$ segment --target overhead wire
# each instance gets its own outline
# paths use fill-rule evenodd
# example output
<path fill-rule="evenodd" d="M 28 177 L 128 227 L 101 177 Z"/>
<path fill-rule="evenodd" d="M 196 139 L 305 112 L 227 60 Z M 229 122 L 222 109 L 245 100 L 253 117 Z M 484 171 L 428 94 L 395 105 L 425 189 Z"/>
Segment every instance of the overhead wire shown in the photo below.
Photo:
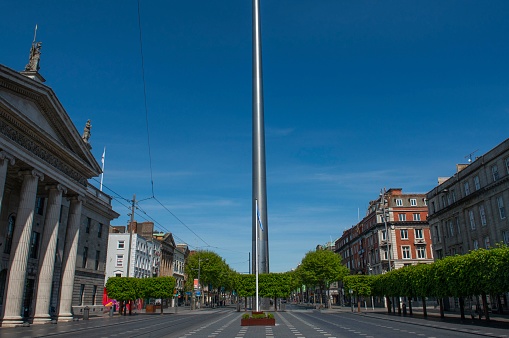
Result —
<path fill-rule="evenodd" d="M 135 214 L 147 221 L 149 220 L 155 223 L 160 229 L 172 234 L 174 238 L 184 243 L 190 247 L 199 248 L 205 247 L 235 252 L 241 252 L 212 246 L 200 236 L 178 217 L 157 198 L 155 197 L 154 188 L 152 157 L 149 122 L 145 73 L 144 59 L 141 17 L 140 0 L 137 0 L 137 12 L 139 35 L 142 80 L 143 84 L 143 92 L 147 138 L 150 174 L 151 190 L 152 196 L 141 200 L 135 201 Z M 144 201 L 153 199 L 177 220 L 181 224 L 197 237 L 205 246 L 198 247 L 188 243 L 177 236 L 141 208 L 140 204 L 138 203 Z M 117 196 L 112 196 L 118 203 L 130 211 L 132 207 L 122 203 L 124 202 L 133 203 L 133 200 L 126 198 L 122 196 L 106 185 L 102 184 L 102 186 L 110 191 Z M 97 182 L 99 181 L 92 177 Z"/>
<path fill-rule="evenodd" d="M 146 121 L 147 141 L 148 145 L 149 163 L 151 180 L 152 198 L 154 195 L 154 186 L 152 164 L 151 148 L 149 127 L 148 110 L 146 88 L 145 72 L 144 61 L 143 45 L 142 36 L 141 19 L 140 8 L 140 0 L 137 1 L 138 7 L 138 17 L 139 39 L 140 45 L 141 65 L 142 71 L 143 91 L 144 97 L 145 117 Z"/>

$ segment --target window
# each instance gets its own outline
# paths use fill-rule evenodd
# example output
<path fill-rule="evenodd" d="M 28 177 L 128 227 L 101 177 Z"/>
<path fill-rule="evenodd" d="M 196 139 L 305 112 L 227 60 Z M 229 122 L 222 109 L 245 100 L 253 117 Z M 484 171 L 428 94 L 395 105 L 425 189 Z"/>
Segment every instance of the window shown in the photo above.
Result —
<path fill-rule="evenodd" d="M 491 168 L 493 181 L 497 181 L 499 178 L 498 166 L 497 165 L 493 165 Z"/>
<path fill-rule="evenodd" d="M 440 249 L 436 251 L 436 255 L 438 259 L 442 259 L 443 257 L 443 253 L 442 249 Z"/>
<path fill-rule="evenodd" d="M 119 267 L 123 267 L 124 255 L 117 255 L 116 258 L 116 266 Z"/>
<path fill-rule="evenodd" d="M 99 270 L 100 256 L 100 251 L 96 251 L 95 262 L 95 270 Z"/>
<path fill-rule="evenodd" d="M 426 206 L 428 206 L 428 200 L 427 199 L 423 199 L 425 207 Z"/>
<path fill-rule="evenodd" d="M 97 235 L 99 239 L 100 238 L 102 237 L 103 225 L 104 224 L 100 223 L 98 225 L 98 231 Z"/>
<path fill-rule="evenodd" d="M 96 305 L 96 300 L 97 290 L 97 286 L 95 285 L 93 286 L 92 301 L 92 305 Z"/>
<path fill-rule="evenodd" d="M 506 217 L 504 203 L 502 196 L 498 196 L 500 197 L 497 197 L 497 202 L 499 210 L 499 214 L 501 219 L 505 219 Z"/>
<path fill-rule="evenodd" d="M 486 216 L 485 212 L 484 205 L 480 205 L 479 208 L 479 212 L 481 221 L 481 225 L 484 226 L 486 226 Z"/>
<path fill-rule="evenodd" d="M 419 259 L 426 259 L 426 247 L 421 245 L 422 246 L 417 246 L 416 251 L 418 260 Z"/>
<path fill-rule="evenodd" d="M 415 229 L 415 238 L 417 239 L 421 239 L 425 238 L 423 236 L 423 230 L 421 229 Z"/>
<path fill-rule="evenodd" d="M 81 284 L 80 287 L 79 301 L 79 305 L 83 305 L 84 295 L 85 288 L 85 284 Z"/>
<path fill-rule="evenodd" d="M 44 201 L 45 201 L 44 197 L 38 197 L 36 198 L 35 213 L 39 215 L 43 215 L 44 209 Z"/>
<path fill-rule="evenodd" d="M 385 230 L 383 230 L 381 231 L 382 237 L 382 241 L 386 241 L 387 240 L 387 236 L 385 235 L 387 235 Z"/>
<path fill-rule="evenodd" d="M 402 246 L 402 258 L 405 259 L 411 259 L 411 257 L 410 246 Z"/>
<path fill-rule="evenodd" d="M 465 196 L 469 195 L 470 194 L 470 190 L 468 181 L 464 182 L 464 190 Z"/>
<path fill-rule="evenodd" d="M 450 219 L 448 224 L 449 226 L 449 233 L 450 237 L 453 237 L 454 236 L 454 232 L 453 221 L 451 220 Z"/>
<path fill-rule="evenodd" d="M 90 233 L 91 223 L 91 218 L 87 217 L 86 222 L 85 232 L 88 233 Z"/>
<path fill-rule="evenodd" d="M 490 241 L 489 236 L 486 236 L 484 239 L 484 247 L 487 249 L 491 248 L 490 247 Z"/>
<path fill-rule="evenodd" d="M 459 219 L 458 217 L 455 217 L 455 222 L 458 236 L 461 232 L 461 231 Z"/>
<path fill-rule="evenodd" d="M 29 257 L 32 258 L 37 259 L 38 255 L 38 250 L 40 235 L 40 233 L 33 231 L 32 234 L 30 242 L 30 250 Z"/>
<path fill-rule="evenodd" d="M 123 275 L 120 273 L 115 273 L 115 277 L 120 277 Z"/>
<path fill-rule="evenodd" d="M 508 243 L 509 245 L 509 231 L 503 231 L 502 233 L 503 243 L 507 245 Z"/>
<path fill-rule="evenodd" d="M 448 205 L 452 204 L 452 197 L 451 193 L 447 193 L 447 201 Z"/>
<path fill-rule="evenodd" d="M 86 268 L 88 256 L 88 247 L 84 247 L 83 251 L 82 262 L 82 268 Z"/>
<path fill-rule="evenodd" d="M 474 250 L 477 250 L 479 247 L 478 242 L 477 240 L 473 240 L 473 246 Z"/>
<path fill-rule="evenodd" d="M 431 207 L 432 213 L 435 213 L 436 209 L 435 207 L 435 203 L 436 202 L 432 201 L 432 209 Z"/>
<path fill-rule="evenodd" d="M 403 203 L 402 199 L 396 199 L 396 206 L 402 206 L 403 204 Z"/>
<path fill-rule="evenodd" d="M 8 226 L 6 236 L 6 242 L 4 250 L 4 253 L 9 254 L 11 250 L 12 244 L 13 234 L 15 223 L 15 219 L 14 215 L 10 215 L 8 221 Z"/>
<path fill-rule="evenodd" d="M 509 158 L 506 158 L 505 161 L 506 171 L 508 175 L 509 173 Z"/>
<path fill-rule="evenodd" d="M 456 202 L 456 196 L 454 188 L 450 193 L 452 197 L 452 201 L 453 203 Z"/>
<path fill-rule="evenodd" d="M 408 239 L 408 230 L 406 229 L 401 229 L 400 231 L 401 239 Z"/>
<path fill-rule="evenodd" d="M 388 251 L 386 245 L 383 250 L 384 254 L 384 259 L 387 260 L 389 259 L 389 253 L 391 249 L 391 246 L 389 246 L 389 250 Z M 392 254 L 391 257 L 392 259 Z"/>
<path fill-rule="evenodd" d="M 119 240 L 118 243 L 117 248 L 120 249 L 124 249 L 125 247 L 125 241 L 123 240 Z"/>
<path fill-rule="evenodd" d="M 421 220 L 421 216 L 420 213 L 414 213 L 413 216 L 413 220 L 415 221 L 419 221 Z"/>
<path fill-rule="evenodd" d="M 410 199 L 410 205 L 413 206 L 417 206 L 417 200 L 415 198 L 411 198 L 413 199 Z"/>
<path fill-rule="evenodd" d="M 406 214 L 399 214 L 399 221 L 406 221 Z"/>
<path fill-rule="evenodd" d="M 474 183 L 476 191 L 480 189 L 480 181 L 478 176 L 475 176 L 474 179 Z"/>
<path fill-rule="evenodd" d="M 446 201 L 446 199 L 444 195 L 441 196 L 442 204 L 442 208 L 445 208 L 447 206 Z"/>
<path fill-rule="evenodd" d="M 476 230 L 476 226 L 475 221 L 474 214 L 473 210 L 469 210 L 469 215 L 470 225 L 472 230 Z"/>
<path fill-rule="evenodd" d="M 440 229 L 437 225 L 436 227 L 435 225 L 434 230 L 436 238 L 436 242 L 440 243 L 441 242 L 440 233 Z"/>

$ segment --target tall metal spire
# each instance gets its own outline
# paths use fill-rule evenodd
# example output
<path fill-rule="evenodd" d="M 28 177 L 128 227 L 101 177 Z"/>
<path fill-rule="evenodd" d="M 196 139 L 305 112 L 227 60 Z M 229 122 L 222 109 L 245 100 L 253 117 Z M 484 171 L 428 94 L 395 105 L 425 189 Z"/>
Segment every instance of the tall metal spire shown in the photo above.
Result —
<path fill-rule="evenodd" d="M 261 273 L 269 273 L 268 229 L 266 179 L 265 146 L 263 98 L 262 64 L 261 41 L 260 6 L 260 0 L 253 0 L 253 107 L 252 111 L 253 125 L 253 176 L 252 181 L 253 185 L 252 200 L 252 252 L 259 254 L 253 260 L 253 272 L 257 270 Z M 258 221 L 257 210 L 265 231 L 257 231 Z M 257 235 L 259 240 L 255 240 Z M 256 246 L 258 242 L 258 251 Z"/>

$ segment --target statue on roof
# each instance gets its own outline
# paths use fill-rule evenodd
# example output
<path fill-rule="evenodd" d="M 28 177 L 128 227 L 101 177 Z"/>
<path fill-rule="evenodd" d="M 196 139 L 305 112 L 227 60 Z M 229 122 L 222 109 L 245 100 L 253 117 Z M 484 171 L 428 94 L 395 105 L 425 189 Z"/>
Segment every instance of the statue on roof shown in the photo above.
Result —
<path fill-rule="evenodd" d="M 37 72 L 40 68 L 39 64 L 42 44 L 41 42 L 33 42 L 32 45 L 30 52 L 29 59 L 29 63 L 25 66 L 25 71 L 32 71 Z"/>
<path fill-rule="evenodd" d="M 85 143 L 89 143 L 89 139 L 91 135 L 91 124 L 90 119 L 88 119 L 86 124 L 84 130 L 82 137 L 82 138 Z"/>
<path fill-rule="evenodd" d="M 34 37 L 31 48 L 29 58 L 29 62 L 25 67 L 25 71 L 28 71 L 37 72 L 40 68 L 39 64 L 42 44 L 41 42 L 36 42 L 37 24 L 36 24 L 34 32 Z"/>

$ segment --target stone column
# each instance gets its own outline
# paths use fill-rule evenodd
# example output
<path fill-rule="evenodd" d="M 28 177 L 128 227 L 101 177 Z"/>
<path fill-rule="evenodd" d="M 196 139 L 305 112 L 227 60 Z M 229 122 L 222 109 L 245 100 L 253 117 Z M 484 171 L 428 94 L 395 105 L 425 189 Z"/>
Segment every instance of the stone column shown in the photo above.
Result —
<path fill-rule="evenodd" d="M 72 310 L 72 299 L 74 283 L 76 260 L 78 246 L 79 232 L 81 220 L 82 205 L 84 199 L 80 196 L 73 196 L 71 200 L 68 220 L 63 258 L 62 271 L 59 306 L 58 321 L 72 321 L 73 317 Z"/>
<path fill-rule="evenodd" d="M 15 162 L 14 157 L 13 157 L 4 151 L 0 151 L 0 212 L 1 212 L 4 193 L 7 174 L 7 169 L 9 162 L 12 166 Z"/>
<path fill-rule="evenodd" d="M 46 323 L 51 320 L 49 310 L 54 268 L 59 222 L 60 224 L 60 213 L 62 205 L 62 194 L 66 192 L 66 188 L 59 184 L 58 185 L 48 186 L 49 195 L 44 226 L 44 230 L 41 245 L 41 252 L 39 262 L 39 272 L 37 290 L 37 294 L 34 319 L 32 324 Z"/>
<path fill-rule="evenodd" d="M 6 287 L 4 307 L 4 315 L 2 319 L 2 327 L 12 327 L 23 323 L 21 314 L 26 274 L 32 229 L 38 180 L 43 180 L 44 176 L 39 172 L 35 170 L 23 171 L 18 174 L 24 176 L 21 188 L 20 201 L 16 218 L 13 236 L 12 247 L 10 255 L 8 276 L 6 282 Z"/>

